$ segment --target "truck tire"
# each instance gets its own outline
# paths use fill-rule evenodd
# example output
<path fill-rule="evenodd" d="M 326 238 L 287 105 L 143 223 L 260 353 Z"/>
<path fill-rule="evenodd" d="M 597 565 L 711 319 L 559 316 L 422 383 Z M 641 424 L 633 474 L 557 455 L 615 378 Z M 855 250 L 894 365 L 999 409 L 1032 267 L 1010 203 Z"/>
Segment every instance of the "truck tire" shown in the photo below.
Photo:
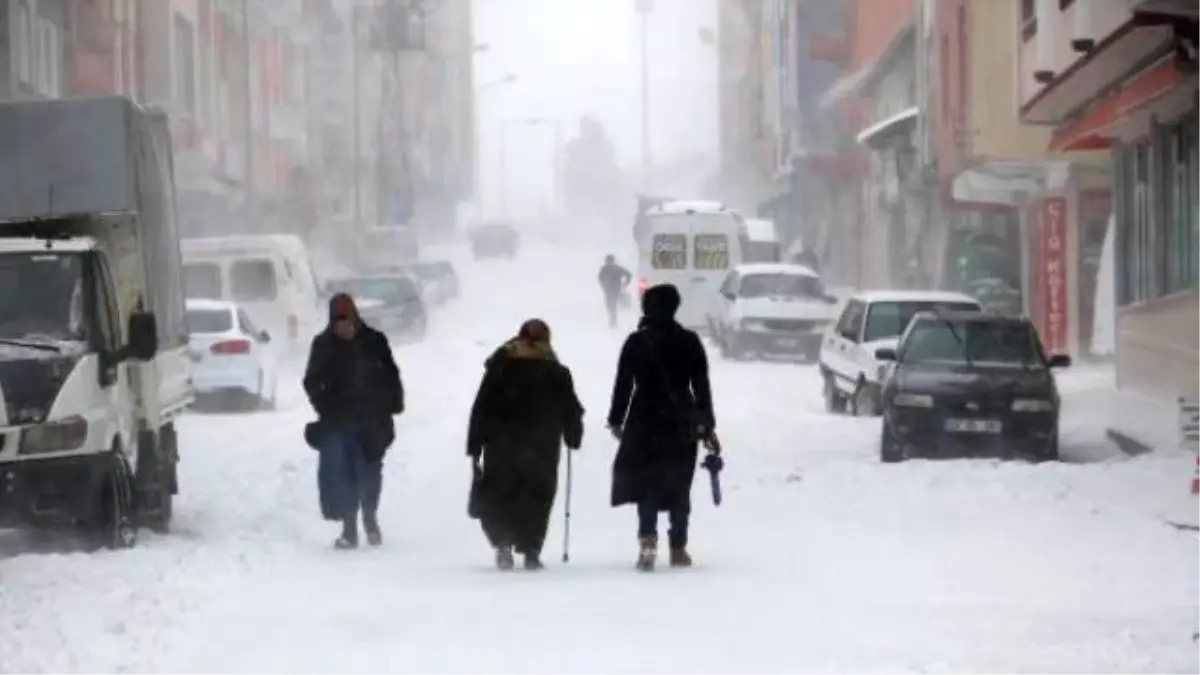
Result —
<path fill-rule="evenodd" d="M 110 459 L 109 464 L 96 495 L 98 502 L 93 521 L 88 525 L 90 537 L 98 547 L 116 550 L 133 548 L 137 542 L 137 524 L 134 517 L 135 513 L 134 484 L 133 477 L 118 447 L 109 454 Z"/>

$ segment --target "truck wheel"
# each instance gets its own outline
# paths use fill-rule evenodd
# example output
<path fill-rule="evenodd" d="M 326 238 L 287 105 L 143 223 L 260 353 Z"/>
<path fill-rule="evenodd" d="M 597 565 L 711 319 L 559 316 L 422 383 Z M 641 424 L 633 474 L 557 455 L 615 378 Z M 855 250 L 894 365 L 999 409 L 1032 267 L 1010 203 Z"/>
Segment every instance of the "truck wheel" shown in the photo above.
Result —
<path fill-rule="evenodd" d="M 95 521 L 91 524 L 92 530 L 91 535 L 98 546 L 115 550 L 133 548 L 137 541 L 137 525 L 134 519 L 134 489 L 132 477 L 119 451 L 114 449 L 111 455 L 111 465 L 98 492 L 98 500 Z"/>

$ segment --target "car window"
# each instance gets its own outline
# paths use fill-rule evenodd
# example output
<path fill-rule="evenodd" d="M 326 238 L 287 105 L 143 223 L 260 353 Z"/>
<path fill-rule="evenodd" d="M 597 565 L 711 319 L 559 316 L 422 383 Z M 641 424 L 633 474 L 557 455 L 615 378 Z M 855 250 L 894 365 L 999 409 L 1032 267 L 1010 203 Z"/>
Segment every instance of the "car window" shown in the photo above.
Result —
<path fill-rule="evenodd" d="M 652 247 L 651 264 L 654 269 L 681 270 L 687 268 L 687 236 L 682 234 L 655 234 L 652 241 Z"/>
<path fill-rule="evenodd" d="M 746 276 L 743 280 L 739 293 L 740 297 L 751 298 L 773 297 L 795 299 L 819 299 L 824 297 L 824 292 L 819 279 L 813 276 L 781 273 L 777 274 L 755 274 Z"/>
<path fill-rule="evenodd" d="M 277 280 L 274 266 L 271 261 L 263 259 L 234 260 L 230 268 L 231 299 L 241 302 L 272 301 L 276 299 L 278 292 Z"/>
<path fill-rule="evenodd" d="M 220 266 L 215 263 L 190 263 L 183 266 L 183 280 L 186 297 L 202 299 L 220 299 L 222 295 L 222 278 Z"/>
<path fill-rule="evenodd" d="M 903 333 L 915 314 L 922 311 L 979 311 L 979 306 L 975 303 L 923 301 L 898 301 L 894 302 L 873 302 L 868 309 L 863 341 L 868 342 L 897 337 Z"/>
<path fill-rule="evenodd" d="M 185 313 L 185 322 L 189 335 L 222 333 L 227 332 L 233 328 L 233 318 L 231 312 L 227 309 L 187 309 Z"/>
<path fill-rule="evenodd" d="M 844 338 L 853 342 L 858 342 L 863 322 L 865 308 L 861 301 L 854 300 L 848 303 L 838 323 L 836 330 L 839 335 Z"/>
<path fill-rule="evenodd" d="M 931 362 L 1008 364 L 1015 365 L 1045 364 L 1046 360 L 1036 333 L 1029 323 L 1010 321 L 974 321 L 923 319 L 913 325 L 905 338 L 900 360 L 905 363 Z"/>
<path fill-rule="evenodd" d="M 730 249 L 729 238 L 723 234 L 696 234 L 693 239 L 694 251 L 694 269 L 709 270 L 721 270 L 728 269 L 730 262 Z"/>

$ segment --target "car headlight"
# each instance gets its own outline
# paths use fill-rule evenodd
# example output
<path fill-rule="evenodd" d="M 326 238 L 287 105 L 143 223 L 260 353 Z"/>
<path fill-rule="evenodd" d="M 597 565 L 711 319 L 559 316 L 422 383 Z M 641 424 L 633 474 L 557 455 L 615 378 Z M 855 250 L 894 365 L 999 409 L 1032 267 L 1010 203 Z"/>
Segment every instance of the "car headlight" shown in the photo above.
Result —
<path fill-rule="evenodd" d="M 932 408 L 934 403 L 932 395 L 905 393 L 896 393 L 891 400 L 892 404 L 899 407 L 928 408 Z"/>
<path fill-rule="evenodd" d="M 25 428 L 22 433 L 18 453 L 24 455 L 50 453 L 76 450 L 83 446 L 86 440 L 88 431 L 88 422 L 81 416 L 74 416 L 58 421 L 49 422 Z"/>
<path fill-rule="evenodd" d="M 1041 399 L 1036 399 L 1018 398 L 1013 401 L 1012 410 L 1015 412 L 1051 412 L 1055 409 L 1052 401 Z"/>

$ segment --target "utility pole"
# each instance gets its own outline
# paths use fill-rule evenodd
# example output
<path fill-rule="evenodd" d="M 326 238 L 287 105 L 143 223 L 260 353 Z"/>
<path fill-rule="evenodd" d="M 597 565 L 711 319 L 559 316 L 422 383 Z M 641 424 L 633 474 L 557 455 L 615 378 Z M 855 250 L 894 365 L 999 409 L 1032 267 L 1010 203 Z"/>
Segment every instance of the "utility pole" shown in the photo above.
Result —
<path fill-rule="evenodd" d="M 649 45 L 649 17 L 653 10 L 653 0 L 635 0 L 637 10 L 641 17 L 641 127 L 641 149 L 642 171 L 641 180 L 643 190 L 649 190 L 649 178 L 651 163 L 650 122 L 650 94 Z"/>
<path fill-rule="evenodd" d="M 245 123 L 244 146 L 245 198 L 248 205 L 253 205 L 256 200 L 256 181 L 254 173 L 254 134 L 252 73 L 254 61 L 252 49 L 251 27 L 249 5 L 251 0 L 242 0 L 242 33 L 245 62 L 244 77 L 244 109 Z M 248 212 L 247 217 L 251 217 Z"/>

